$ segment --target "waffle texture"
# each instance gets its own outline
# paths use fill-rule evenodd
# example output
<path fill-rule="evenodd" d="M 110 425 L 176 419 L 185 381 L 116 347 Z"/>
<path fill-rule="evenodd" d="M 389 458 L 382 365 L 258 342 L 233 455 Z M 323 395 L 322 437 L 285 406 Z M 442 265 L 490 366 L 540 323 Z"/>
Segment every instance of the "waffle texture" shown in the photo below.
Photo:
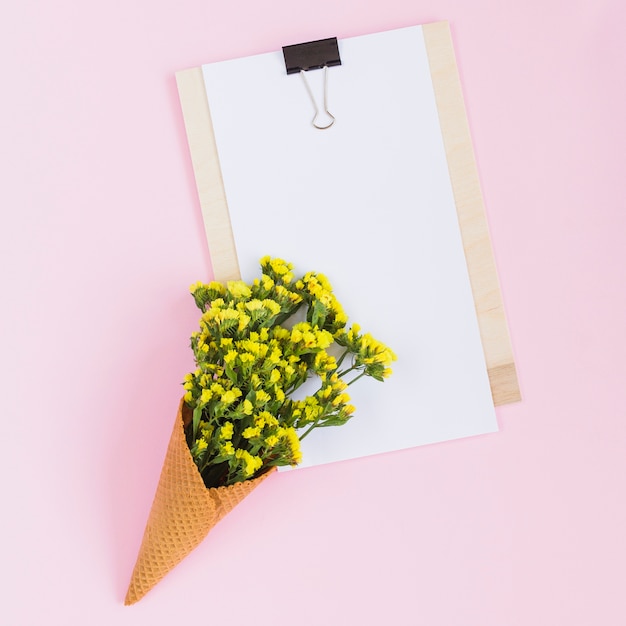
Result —
<path fill-rule="evenodd" d="M 170 571 L 199 545 L 217 523 L 259 485 L 269 474 L 226 487 L 206 488 L 189 451 L 184 434 L 184 418 L 187 407 L 181 400 L 155 496 L 125 600 L 126 606 L 137 602 Z"/>

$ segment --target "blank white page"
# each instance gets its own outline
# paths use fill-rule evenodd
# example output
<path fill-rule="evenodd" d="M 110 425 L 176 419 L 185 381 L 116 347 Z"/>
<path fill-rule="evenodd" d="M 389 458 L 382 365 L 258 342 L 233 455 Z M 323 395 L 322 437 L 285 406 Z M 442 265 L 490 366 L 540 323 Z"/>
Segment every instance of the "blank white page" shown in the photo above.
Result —
<path fill-rule="evenodd" d="M 497 426 L 441 134 L 422 30 L 420 26 L 339 40 L 342 65 L 328 69 L 328 107 L 337 120 L 329 130 L 316 130 L 311 124 L 314 109 L 299 74 L 286 75 L 282 51 L 202 66 L 242 277 L 248 281 L 260 275 L 258 260 L 267 253 L 293 262 L 298 273 L 314 270 L 327 275 L 352 321 L 392 347 L 398 356 L 392 377 L 383 383 L 366 378 L 349 388 L 357 412 L 345 426 L 315 430 L 303 442 L 303 467 L 496 431 Z M 312 88 L 321 101 L 324 70 L 307 72 Z"/>

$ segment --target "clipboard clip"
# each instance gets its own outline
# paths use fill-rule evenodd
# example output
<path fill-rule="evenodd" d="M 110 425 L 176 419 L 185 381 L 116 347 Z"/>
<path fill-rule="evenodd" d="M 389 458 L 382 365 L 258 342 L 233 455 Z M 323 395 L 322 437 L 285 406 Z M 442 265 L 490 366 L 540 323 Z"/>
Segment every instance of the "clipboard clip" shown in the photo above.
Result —
<path fill-rule="evenodd" d="M 329 128 L 334 124 L 335 118 L 328 109 L 327 99 L 328 89 L 328 67 L 341 65 L 337 37 L 324 39 L 282 47 L 287 74 L 300 73 L 314 108 L 315 113 L 311 123 L 314 127 L 321 130 Z M 317 120 L 320 113 L 317 103 L 306 76 L 306 71 L 324 68 L 324 84 L 323 101 L 324 111 L 331 121 L 326 124 L 318 124 Z"/>

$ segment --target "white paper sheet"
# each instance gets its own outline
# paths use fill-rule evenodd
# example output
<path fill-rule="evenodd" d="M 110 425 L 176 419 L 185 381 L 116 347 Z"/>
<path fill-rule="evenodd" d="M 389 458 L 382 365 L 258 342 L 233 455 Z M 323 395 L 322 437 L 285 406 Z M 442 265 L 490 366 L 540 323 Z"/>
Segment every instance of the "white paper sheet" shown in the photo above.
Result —
<path fill-rule="evenodd" d="M 267 253 L 295 263 L 298 273 L 313 270 L 327 274 L 351 320 L 392 347 L 398 356 L 393 376 L 384 383 L 365 378 L 349 389 L 357 410 L 352 420 L 340 428 L 317 429 L 303 441 L 303 467 L 496 431 L 497 426 L 452 193 L 421 26 L 339 40 L 342 65 L 328 69 L 328 108 L 338 120 L 330 130 L 312 128 L 313 107 L 299 74 L 286 75 L 282 51 L 203 66 L 204 77 L 241 270 L 246 281 L 259 275 L 258 260 Z M 323 69 L 306 73 L 317 96 L 321 99 Z"/>

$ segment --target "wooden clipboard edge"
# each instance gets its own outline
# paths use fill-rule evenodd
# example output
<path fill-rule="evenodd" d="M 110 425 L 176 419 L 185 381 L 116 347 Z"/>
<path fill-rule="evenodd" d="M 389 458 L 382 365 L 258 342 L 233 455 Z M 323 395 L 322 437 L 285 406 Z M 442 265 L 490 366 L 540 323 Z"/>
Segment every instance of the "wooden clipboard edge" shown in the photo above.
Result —
<path fill-rule="evenodd" d="M 236 250 L 213 129 L 204 83 L 202 67 L 180 71 L 176 73 L 177 84 L 196 183 L 206 234 L 214 279 L 222 282 L 241 278 Z"/>
<path fill-rule="evenodd" d="M 485 356 L 494 404 L 498 406 L 521 400 L 521 398 L 509 335 L 489 234 L 457 66 L 448 22 L 443 21 L 424 25 L 423 29 L 452 185 Z M 215 280 L 224 281 L 240 278 L 240 272 L 205 88 L 202 67 L 178 71 L 176 77 L 181 104 Z"/>
<path fill-rule="evenodd" d="M 423 31 L 449 170 L 477 314 L 494 403 L 497 406 L 521 400 L 520 392 L 510 339 L 488 227 L 473 148 L 449 24 L 445 21 L 423 25 Z"/>

